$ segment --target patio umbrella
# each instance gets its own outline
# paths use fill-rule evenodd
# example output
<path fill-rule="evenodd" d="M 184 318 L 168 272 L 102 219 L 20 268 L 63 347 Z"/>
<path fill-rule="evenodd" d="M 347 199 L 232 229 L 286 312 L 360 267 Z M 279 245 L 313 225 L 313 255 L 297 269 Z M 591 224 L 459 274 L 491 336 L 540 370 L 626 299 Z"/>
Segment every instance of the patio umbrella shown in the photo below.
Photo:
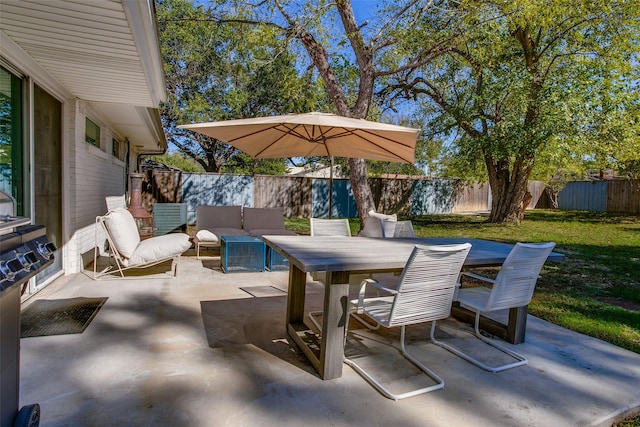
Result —
<path fill-rule="evenodd" d="M 178 127 L 197 132 L 227 143 L 256 158 L 275 158 L 320 156 L 332 158 L 336 156 L 406 163 L 414 163 L 415 146 L 419 130 L 410 128 L 358 119 L 349 118 L 327 113 L 312 112 L 303 114 L 295 114 L 182 125 Z M 329 183 L 329 215 L 331 218 L 333 171 L 331 167 Z"/>

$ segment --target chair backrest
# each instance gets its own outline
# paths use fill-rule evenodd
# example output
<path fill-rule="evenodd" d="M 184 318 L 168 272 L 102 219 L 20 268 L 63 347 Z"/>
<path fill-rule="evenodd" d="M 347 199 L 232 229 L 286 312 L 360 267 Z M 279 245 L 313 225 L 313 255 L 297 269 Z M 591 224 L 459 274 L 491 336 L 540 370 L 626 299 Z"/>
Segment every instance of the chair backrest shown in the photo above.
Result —
<path fill-rule="evenodd" d="M 96 219 L 102 226 L 112 251 L 120 258 L 130 258 L 140 243 L 140 239 L 137 226 L 134 218 L 128 210 L 121 208 L 117 208 L 103 216 L 98 216 Z"/>
<path fill-rule="evenodd" d="M 196 209 L 196 231 L 205 230 L 213 228 L 233 228 L 242 229 L 242 206 L 219 206 L 199 205 Z"/>
<path fill-rule="evenodd" d="M 496 277 L 496 282 L 492 288 L 491 294 L 487 302 L 487 310 L 496 310 L 506 308 L 518 307 L 528 305 L 532 297 L 539 274 L 547 258 L 555 246 L 553 242 L 539 244 L 523 243 L 517 243 L 503 263 Z"/>
<path fill-rule="evenodd" d="M 268 229 L 281 230 L 285 229 L 284 216 L 283 208 L 251 208 L 245 207 L 243 210 L 243 228 L 248 231 L 256 229 Z"/>
<path fill-rule="evenodd" d="M 416 245 L 403 270 L 388 320 L 389 326 L 397 326 L 443 319 L 450 315 L 453 297 L 459 278 L 462 267 L 472 245 L 467 243 L 454 245 L 436 245 L 432 246 Z"/>
<path fill-rule="evenodd" d="M 412 223 L 409 219 L 404 221 L 396 221 L 393 237 L 396 238 L 410 238 L 415 237 L 415 232 Z"/>
<path fill-rule="evenodd" d="M 311 236 L 337 236 L 350 237 L 351 235 L 348 219 L 330 219 L 310 218 L 310 226 Z"/>
<path fill-rule="evenodd" d="M 105 199 L 106 204 L 108 212 L 114 210 L 118 208 L 122 208 L 126 209 L 127 208 L 126 203 L 126 198 L 124 194 L 123 195 L 115 196 L 106 196 Z"/>

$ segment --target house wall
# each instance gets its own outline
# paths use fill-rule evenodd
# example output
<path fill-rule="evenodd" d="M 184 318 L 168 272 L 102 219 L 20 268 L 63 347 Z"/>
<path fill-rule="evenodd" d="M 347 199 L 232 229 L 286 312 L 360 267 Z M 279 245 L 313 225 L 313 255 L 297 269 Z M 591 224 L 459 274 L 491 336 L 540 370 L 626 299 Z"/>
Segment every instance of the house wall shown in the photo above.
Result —
<path fill-rule="evenodd" d="M 69 112 L 73 119 L 68 123 L 71 128 L 69 142 L 70 161 L 68 167 L 69 178 L 68 195 L 68 224 L 70 237 L 67 246 L 67 257 L 64 265 L 65 275 L 79 272 L 88 259 L 92 259 L 93 250 L 96 245 L 96 231 L 100 240 L 103 232 L 95 226 L 95 217 L 106 213 L 105 197 L 125 194 L 125 163 L 112 155 L 112 141 L 115 136 L 108 125 L 107 119 L 103 117 L 88 103 L 81 100 L 75 100 L 73 111 Z M 87 116 L 101 128 L 101 139 L 100 148 L 93 146 L 85 141 L 85 125 Z"/>

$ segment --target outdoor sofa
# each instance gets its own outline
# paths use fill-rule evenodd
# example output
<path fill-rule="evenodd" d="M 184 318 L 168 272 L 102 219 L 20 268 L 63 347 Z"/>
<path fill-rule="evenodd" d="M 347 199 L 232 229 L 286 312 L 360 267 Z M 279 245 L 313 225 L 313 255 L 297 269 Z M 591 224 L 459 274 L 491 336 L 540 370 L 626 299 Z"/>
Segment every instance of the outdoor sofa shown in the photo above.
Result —
<path fill-rule="evenodd" d="M 220 245 L 220 236 L 228 236 L 247 235 L 257 237 L 265 235 L 296 235 L 296 233 L 285 228 L 284 221 L 284 213 L 282 208 L 254 208 L 238 206 L 221 206 L 199 205 L 196 210 L 196 234 L 194 241 L 196 248 L 196 257 L 200 259 L 200 247 L 215 247 Z"/>

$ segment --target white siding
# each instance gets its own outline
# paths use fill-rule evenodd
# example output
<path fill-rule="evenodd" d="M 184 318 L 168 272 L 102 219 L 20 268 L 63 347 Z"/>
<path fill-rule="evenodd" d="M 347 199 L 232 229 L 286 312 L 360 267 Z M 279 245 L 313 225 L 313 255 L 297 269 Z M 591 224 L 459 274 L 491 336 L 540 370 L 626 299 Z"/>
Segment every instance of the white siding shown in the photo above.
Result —
<path fill-rule="evenodd" d="M 69 166 L 70 184 L 68 189 L 70 238 L 68 243 L 67 260 L 65 267 L 66 274 L 71 274 L 79 272 L 82 266 L 82 254 L 93 251 L 96 244 L 95 229 L 95 218 L 99 215 L 103 215 L 106 211 L 105 197 L 125 194 L 124 163 L 111 155 L 111 139 L 113 134 L 106 124 L 105 120 L 92 110 L 88 104 L 79 100 L 76 103 L 76 110 L 72 116 L 75 123 L 75 131 L 71 133 Z M 84 124 L 87 115 L 101 127 L 101 149 L 97 148 L 84 141 Z"/>

